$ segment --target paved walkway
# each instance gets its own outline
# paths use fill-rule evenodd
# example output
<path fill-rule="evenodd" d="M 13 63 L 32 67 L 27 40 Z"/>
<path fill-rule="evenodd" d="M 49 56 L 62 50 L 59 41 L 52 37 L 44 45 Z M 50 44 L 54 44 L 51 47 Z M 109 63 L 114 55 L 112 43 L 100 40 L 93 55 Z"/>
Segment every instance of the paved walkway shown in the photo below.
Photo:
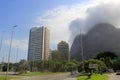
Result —
<path fill-rule="evenodd" d="M 109 74 L 109 80 L 120 80 L 120 75 L 116 75 L 115 73 L 113 74 Z"/>
<path fill-rule="evenodd" d="M 66 78 L 68 79 L 63 79 L 66 80 L 77 80 L 77 78 Z"/>

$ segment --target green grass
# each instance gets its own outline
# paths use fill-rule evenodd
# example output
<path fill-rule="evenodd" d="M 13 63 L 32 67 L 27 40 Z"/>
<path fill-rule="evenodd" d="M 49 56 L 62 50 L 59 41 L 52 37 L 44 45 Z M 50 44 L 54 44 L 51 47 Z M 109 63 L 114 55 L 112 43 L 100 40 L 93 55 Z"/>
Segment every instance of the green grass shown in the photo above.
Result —
<path fill-rule="evenodd" d="M 82 76 L 78 77 L 78 79 L 77 80 L 107 80 L 108 78 L 109 77 L 105 74 L 101 75 L 99 74 L 95 74 L 91 76 L 91 79 L 87 79 L 89 78 L 86 76 Z"/>
<path fill-rule="evenodd" d="M 59 74 L 64 73 L 66 72 L 55 72 L 57 73 L 49 72 L 27 72 L 29 73 L 25 73 L 18 75 L 21 76 L 37 76 L 44 75 L 55 74 Z"/>
<path fill-rule="evenodd" d="M 12 80 L 20 78 L 21 77 L 14 76 L 10 76 L 9 75 L 8 80 Z M 0 76 L 0 80 L 5 80 L 5 76 Z"/>
<path fill-rule="evenodd" d="M 51 74 L 51 72 L 27 72 L 29 73 L 25 73 L 18 75 L 14 76 L 16 75 L 10 76 L 8 76 L 8 80 L 12 80 L 22 78 L 26 76 L 37 76 L 44 75 Z M 0 80 L 5 80 L 5 76 L 0 76 Z"/>
<path fill-rule="evenodd" d="M 57 73 L 50 72 L 27 72 L 29 73 L 25 73 L 18 75 L 14 76 L 16 75 L 10 76 L 8 76 L 8 80 L 11 80 L 23 78 L 27 76 L 38 76 L 43 75 L 56 74 Z M 5 80 L 5 76 L 0 76 L 0 80 Z M 59 74 L 64 73 L 62 72 L 57 72 L 58 75 Z"/>
<path fill-rule="evenodd" d="M 5 77 L 4 76 L 0 76 L 0 80 L 4 80 Z"/>

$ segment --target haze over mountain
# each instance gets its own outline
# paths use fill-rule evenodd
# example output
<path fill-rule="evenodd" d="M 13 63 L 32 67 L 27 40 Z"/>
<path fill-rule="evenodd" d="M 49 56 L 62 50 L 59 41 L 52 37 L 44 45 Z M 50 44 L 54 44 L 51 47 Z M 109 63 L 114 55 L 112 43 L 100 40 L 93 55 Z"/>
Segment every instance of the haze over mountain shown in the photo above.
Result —
<path fill-rule="evenodd" d="M 114 28 L 116 27 L 108 23 L 101 23 L 96 25 L 86 34 L 82 35 L 83 44 L 83 48 L 84 58 L 86 59 L 95 57 L 96 54 L 100 52 L 108 51 L 115 52 L 119 55 L 120 55 L 119 52 L 120 54 L 120 29 L 116 28 Z M 81 60 L 81 48 L 80 44 L 81 45 L 80 41 L 81 35 L 77 35 L 79 36 L 76 36 L 71 47 L 71 57 L 72 59 Z"/>

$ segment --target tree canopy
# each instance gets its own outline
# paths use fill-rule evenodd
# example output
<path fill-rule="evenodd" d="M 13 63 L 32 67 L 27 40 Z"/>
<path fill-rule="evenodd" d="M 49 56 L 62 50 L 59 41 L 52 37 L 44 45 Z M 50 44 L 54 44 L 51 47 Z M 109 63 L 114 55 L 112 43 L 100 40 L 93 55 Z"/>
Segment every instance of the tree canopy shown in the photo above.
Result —
<path fill-rule="evenodd" d="M 88 59 L 90 60 L 85 60 L 84 63 L 84 68 L 86 72 L 90 72 L 91 70 L 95 71 L 97 69 L 92 68 L 92 69 L 89 68 L 89 64 L 97 64 L 98 66 L 98 70 L 101 71 L 101 70 L 106 71 L 107 70 L 107 66 L 106 65 L 103 61 L 95 59 Z M 81 64 L 78 68 L 79 73 L 81 70 L 82 72 L 82 66 Z"/>
<path fill-rule="evenodd" d="M 113 63 L 113 67 L 114 71 L 119 70 L 120 70 L 120 58 L 119 58 Z"/>
<path fill-rule="evenodd" d="M 97 54 L 96 59 L 99 59 L 103 58 L 106 59 L 104 58 L 110 57 L 112 59 L 117 58 L 115 57 L 119 57 L 113 52 L 102 52 Z"/>

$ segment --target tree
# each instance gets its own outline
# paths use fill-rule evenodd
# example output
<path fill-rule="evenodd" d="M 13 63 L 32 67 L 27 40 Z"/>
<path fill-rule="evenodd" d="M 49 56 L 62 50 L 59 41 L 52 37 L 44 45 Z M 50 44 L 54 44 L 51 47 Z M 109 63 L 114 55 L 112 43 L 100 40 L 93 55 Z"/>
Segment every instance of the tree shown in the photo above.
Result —
<path fill-rule="evenodd" d="M 96 59 L 103 61 L 109 69 L 111 69 L 113 65 L 113 60 L 119 57 L 114 53 L 112 52 L 103 52 L 98 54 L 97 53 Z"/>
<path fill-rule="evenodd" d="M 7 63 L 4 63 L 3 67 L 2 68 L 3 71 L 7 71 Z"/>
<path fill-rule="evenodd" d="M 68 65 L 71 64 L 72 65 L 72 69 L 75 70 L 77 70 L 78 64 L 79 63 L 75 60 L 72 61 L 68 63 L 67 61 L 61 61 L 53 60 L 43 61 L 39 61 L 35 60 L 37 61 L 29 61 L 30 71 L 42 71 L 42 72 L 46 71 L 55 72 L 65 72 L 69 71 L 70 66 Z M 35 70 L 34 69 L 35 67 Z"/>
<path fill-rule="evenodd" d="M 104 61 L 104 62 L 109 69 L 111 69 L 113 64 L 111 58 L 110 57 L 106 57 Z"/>
<path fill-rule="evenodd" d="M 119 58 L 113 63 L 113 67 L 114 71 L 119 70 L 120 70 L 120 58 Z"/>
<path fill-rule="evenodd" d="M 70 72 L 75 71 L 73 70 L 77 70 L 78 66 L 78 65 L 73 62 L 71 62 L 67 64 Z"/>
<path fill-rule="evenodd" d="M 112 59 L 116 58 L 117 57 L 118 57 L 115 53 L 111 52 L 101 52 L 103 53 L 98 53 L 95 59 L 99 59 L 104 58 L 104 59 L 108 57 L 110 57 Z"/>
<path fill-rule="evenodd" d="M 8 65 L 7 64 L 9 63 L 3 63 L 2 69 L 3 71 L 7 71 L 7 67 Z M 10 71 L 13 70 L 13 63 L 10 63 L 9 65 L 9 69 Z"/>
<path fill-rule="evenodd" d="M 19 63 L 18 71 L 19 69 L 20 73 L 25 73 L 28 69 L 29 71 L 29 66 L 27 61 L 23 59 L 23 61 L 22 59 Z"/>
<path fill-rule="evenodd" d="M 98 68 L 99 71 L 103 70 L 101 71 L 106 71 L 107 69 L 107 68 L 103 61 L 102 61 L 95 59 L 88 59 L 90 60 L 85 60 L 84 63 L 84 68 L 86 72 L 90 72 L 91 70 L 95 71 L 97 69 L 92 68 L 92 69 L 89 68 L 89 64 L 97 64 L 98 66 L 97 70 Z M 82 63 L 81 63 L 78 68 L 79 73 L 81 70 L 82 72 Z"/>

